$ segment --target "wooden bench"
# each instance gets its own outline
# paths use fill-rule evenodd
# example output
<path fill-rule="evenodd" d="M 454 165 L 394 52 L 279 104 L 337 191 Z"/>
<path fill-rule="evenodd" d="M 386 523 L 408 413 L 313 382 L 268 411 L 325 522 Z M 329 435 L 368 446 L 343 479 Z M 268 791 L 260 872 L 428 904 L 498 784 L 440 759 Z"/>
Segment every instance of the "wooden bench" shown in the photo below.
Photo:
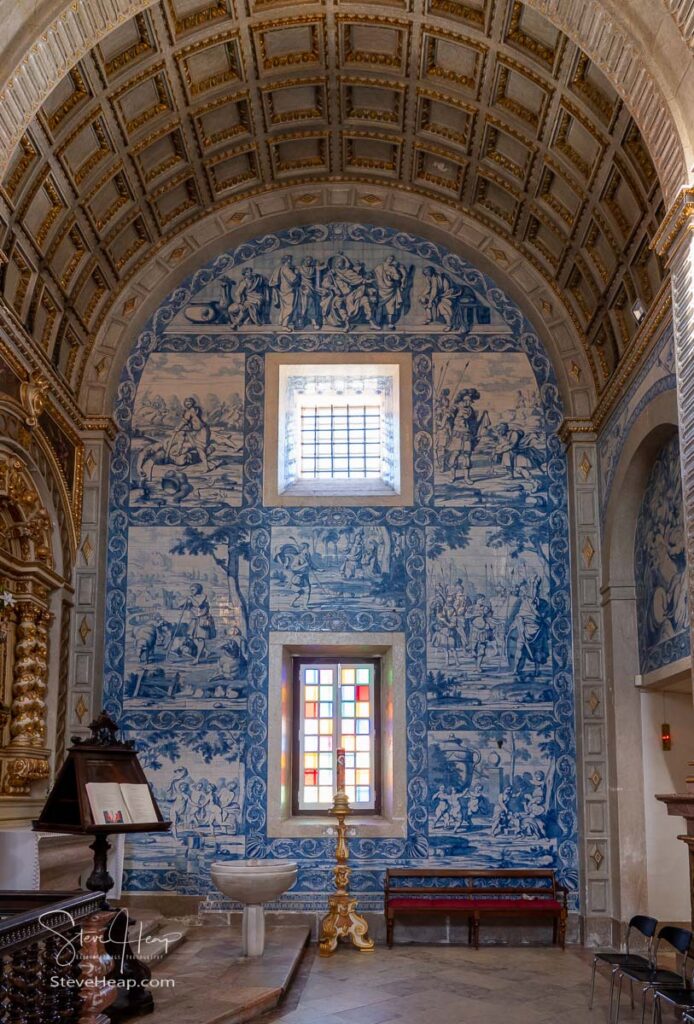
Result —
<path fill-rule="evenodd" d="M 479 949 L 479 928 L 481 918 L 514 916 L 534 921 L 540 918 L 550 918 L 553 923 L 553 942 L 565 948 L 567 913 L 567 890 L 557 883 L 554 871 L 550 869 L 482 869 L 428 868 L 390 868 L 385 873 L 385 911 L 388 947 L 392 948 L 395 916 L 399 913 L 458 913 L 468 916 L 468 943 Z M 440 885 L 431 884 L 439 879 Z"/>

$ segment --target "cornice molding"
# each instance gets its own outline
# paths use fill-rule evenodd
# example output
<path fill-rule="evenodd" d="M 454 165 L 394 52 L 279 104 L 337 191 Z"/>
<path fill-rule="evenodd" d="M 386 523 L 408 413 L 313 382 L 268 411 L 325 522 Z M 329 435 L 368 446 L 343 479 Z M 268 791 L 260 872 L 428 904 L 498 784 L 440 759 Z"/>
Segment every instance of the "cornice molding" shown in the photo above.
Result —
<path fill-rule="evenodd" d="M 618 368 L 603 392 L 589 419 L 576 419 L 568 416 L 562 423 L 558 432 L 561 440 L 568 444 L 572 435 L 590 432 L 598 434 L 613 412 L 626 388 L 661 333 L 662 326 L 672 314 L 672 297 L 670 281 L 666 280 L 627 352 L 620 363 Z"/>
<path fill-rule="evenodd" d="M 651 246 L 660 257 L 671 264 L 685 238 L 694 231 L 694 186 L 688 186 L 681 189 L 669 208 L 652 241 Z"/>

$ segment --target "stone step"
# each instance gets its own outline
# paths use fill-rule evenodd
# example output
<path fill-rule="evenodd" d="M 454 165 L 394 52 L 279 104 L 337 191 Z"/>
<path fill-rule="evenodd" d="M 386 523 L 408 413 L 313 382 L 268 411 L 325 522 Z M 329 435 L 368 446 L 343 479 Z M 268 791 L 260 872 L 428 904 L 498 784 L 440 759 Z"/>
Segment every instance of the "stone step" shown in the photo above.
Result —
<path fill-rule="evenodd" d="M 139 960 L 148 963 L 159 963 L 174 952 L 185 940 L 191 928 L 197 927 L 198 923 L 196 917 L 167 918 L 159 914 L 142 914 L 130 927 L 128 933 L 132 949 Z"/>
<path fill-rule="evenodd" d="M 186 1024 L 245 1024 L 275 1008 L 286 993 L 302 958 L 309 938 L 309 927 L 278 927 L 272 924 L 267 927 L 265 953 L 260 957 L 241 957 L 241 929 L 238 920 L 229 927 L 208 925 L 192 929 L 186 945 L 161 967 L 158 962 L 153 967 L 154 980 L 173 979 L 173 987 L 160 987 L 154 990 L 155 1009 L 147 1024 L 169 1024 L 173 1020 L 185 1020 Z"/>

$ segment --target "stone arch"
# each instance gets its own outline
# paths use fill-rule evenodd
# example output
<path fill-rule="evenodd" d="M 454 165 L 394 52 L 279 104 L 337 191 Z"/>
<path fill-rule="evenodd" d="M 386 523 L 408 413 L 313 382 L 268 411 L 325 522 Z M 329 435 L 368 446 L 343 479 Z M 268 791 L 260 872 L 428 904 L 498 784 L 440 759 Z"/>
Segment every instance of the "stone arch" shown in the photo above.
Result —
<path fill-rule="evenodd" d="M 613 848 L 618 865 L 617 898 L 622 921 L 648 905 L 650 876 L 647 866 L 647 802 L 654 794 L 647 791 L 644 756 L 640 739 L 642 735 L 642 696 L 634 682 L 640 674 L 634 563 L 634 543 L 637 519 L 650 471 L 661 447 L 678 430 L 676 391 L 669 390 L 659 394 L 644 408 L 632 427 L 624 445 L 614 477 L 606 511 L 603 538 L 603 584 L 602 588 L 607 676 L 611 681 L 606 711 L 611 748 L 614 752 L 616 832 Z"/>
<path fill-rule="evenodd" d="M 630 108 L 647 142 L 667 200 L 671 202 L 679 189 L 690 181 L 688 170 L 694 151 L 694 131 L 689 127 L 686 89 L 678 96 L 678 77 L 690 52 L 675 20 L 664 7 L 650 25 L 640 16 L 643 5 L 632 4 L 632 17 L 638 24 L 638 32 L 624 24 L 624 16 L 615 0 L 577 4 L 570 0 L 523 0 L 578 43 L 603 72 Z M 28 32 L 20 22 L 8 37 L 2 64 L 9 69 L 0 98 L 0 173 L 4 172 L 11 154 L 30 120 L 67 71 L 113 29 L 149 6 L 153 0 L 114 0 L 110 3 L 76 0 L 66 7 L 58 0 L 43 4 L 40 15 L 35 15 L 34 32 Z M 654 41 L 658 45 L 657 60 L 653 57 Z M 13 26 L 13 18 L 8 10 L 8 25 Z"/>
<path fill-rule="evenodd" d="M 392 187 L 368 186 L 369 205 L 361 204 L 362 216 L 357 211 L 361 190 L 354 186 L 354 207 L 331 205 L 328 186 L 314 187 L 315 201 L 302 209 L 300 203 L 307 196 L 305 184 L 283 191 L 283 212 L 278 212 L 275 192 L 238 203 L 238 210 L 223 217 L 212 215 L 205 220 L 199 241 L 194 228 L 183 232 L 160 253 L 153 256 L 147 269 L 129 281 L 114 301 L 113 310 L 98 333 L 85 364 L 79 395 L 87 416 L 110 415 L 120 375 L 134 339 L 159 304 L 184 279 L 219 254 L 261 234 L 313 222 L 356 221 L 391 227 L 424 237 L 473 262 L 515 300 L 540 335 L 555 370 L 566 416 L 587 420 L 596 400 L 594 380 L 581 340 L 581 336 L 559 295 L 549 289 L 545 280 L 508 241 L 498 242 L 493 231 L 429 198 L 395 193 Z M 229 225 L 237 219 L 241 222 L 231 231 Z"/>
<path fill-rule="evenodd" d="M 645 407 L 633 426 L 625 443 L 613 481 L 605 517 L 603 547 L 603 588 L 626 585 L 632 586 L 634 582 L 633 557 L 634 537 L 639 508 L 653 461 L 661 447 L 677 430 L 678 421 L 676 395 L 673 389 L 659 394 Z"/>

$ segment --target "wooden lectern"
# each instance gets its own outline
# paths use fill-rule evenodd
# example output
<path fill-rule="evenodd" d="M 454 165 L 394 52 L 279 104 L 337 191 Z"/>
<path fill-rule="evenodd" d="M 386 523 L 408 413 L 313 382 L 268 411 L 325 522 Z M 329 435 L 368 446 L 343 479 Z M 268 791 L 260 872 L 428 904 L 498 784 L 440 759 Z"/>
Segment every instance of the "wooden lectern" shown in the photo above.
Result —
<path fill-rule="evenodd" d="M 107 893 L 115 884 L 107 869 L 107 857 L 110 847 L 108 835 L 159 832 L 170 830 L 172 822 L 164 821 L 150 788 L 157 821 L 129 824 L 99 824 L 94 821 L 86 789 L 86 783 L 131 783 L 148 785 L 132 742 L 117 741 L 118 726 L 104 710 L 90 725 L 91 737 L 87 741 L 75 738 L 39 818 L 33 822 L 33 830 L 55 833 L 94 835 L 94 841 L 89 848 L 94 852 L 93 869 L 85 884 L 88 890 Z M 128 926 L 132 922 L 126 913 L 119 913 L 111 926 L 107 948 L 117 965 L 116 977 L 135 981 L 134 987 L 119 986 L 116 1002 L 108 1009 L 112 1017 L 151 1012 L 154 1006 L 150 990 L 142 985 L 143 980 L 151 977 L 151 969 L 136 958 L 127 941 Z"/>

